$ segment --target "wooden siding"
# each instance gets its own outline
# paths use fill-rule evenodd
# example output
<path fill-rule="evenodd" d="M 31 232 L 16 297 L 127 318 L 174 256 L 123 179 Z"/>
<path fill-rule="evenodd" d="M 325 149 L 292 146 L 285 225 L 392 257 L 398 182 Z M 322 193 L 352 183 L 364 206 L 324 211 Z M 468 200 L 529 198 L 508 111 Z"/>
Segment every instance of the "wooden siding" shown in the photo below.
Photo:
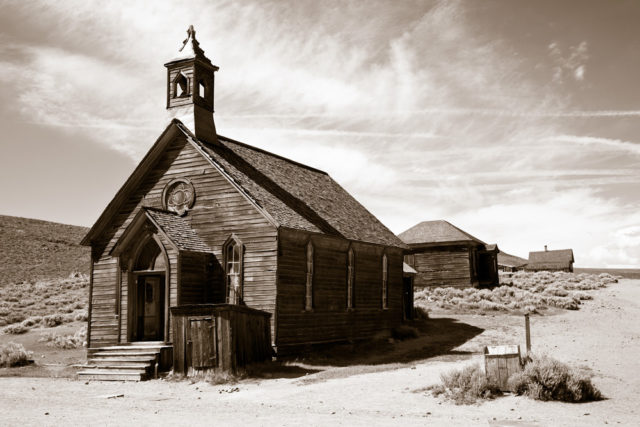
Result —
<path fill-rule="evenodd" d="M 414 287 L 446 287 L 450 286 L 459 287 L 467 287 L 472 285 L 471 269 L 469 249 L 466 247 L 453 247 L 435 248 L 425 249 L 421 252 L 414 253 L 414 265 L 411 266 L 417 271 L 414 281 Z"/>
<path fill-rule="evenodd" d="M 214 287 L 219 289 L 224 286 L 224 282 L 218 281 L 214 283 L 213 278 L 213 255 L 205 253 L 191 252 L 182 252 L 179 257 L 180 285 L 178 303 L 177 305 L 192 304 L 215 303 L 213 302 L 221 303 L 223 300 L 213 301 L 214 291 Z"/>
<path fill-rule="evenodd" d="M 351 243 L 355 256 L 354 309 L 347 309 L 347 256 L 350 243 L 348 240 L 306 233 L 282 228 L 279 235 L 277 330 L 275 340 L 280 354 L 284 346 L 368 338 L 397 326 L 402 321 L 402 250 L 395 248 L 386 248 L 389 265 L 388 296 L 388 309 L 382 310 L 382 256 L 384 247 L 356 242 Z M 306 253 L 306 245 L 310 238 L 314 246 L 313 311 L 305 311 Z"/>
<path fill-rule="evenodd" d="M 211 280 L 215 283 L 222 283 L 223 276 L 221 246 L 231 233 L 235 233 L 245 245 L 244 300 L 251 307 L 274 313 L 276 289 L 277 230 L 247 199 L 184 138 L 178 137 L 169 145 L 155 166 L 149 170 L 120 208 L 98 240 L 91 242 L 97 259 L 94 263 L 91 347 L 117 343 L 119 333 L 121 340 L 127 339 L 127 279 L 121 285 L 120 312 L 124 318 L 120 322 L 116 314 L 117 261 L 108 254 L 142 206 L 162 208 L 161 195 L 166 184 L 174 178 L 189 178 L 193 184 L 196 192 L 196 200 L 193 207 L 185 217 L 200 236 L 213 250 L 214 256 Z M 178 305 L 179 271 L 176 258 L 171 260 L 171 275 L 165 284 L 171 292 L 171 306 Z M 212 296 L 214 302 L 224 297 L 223 290 L 217 285 Z"/>

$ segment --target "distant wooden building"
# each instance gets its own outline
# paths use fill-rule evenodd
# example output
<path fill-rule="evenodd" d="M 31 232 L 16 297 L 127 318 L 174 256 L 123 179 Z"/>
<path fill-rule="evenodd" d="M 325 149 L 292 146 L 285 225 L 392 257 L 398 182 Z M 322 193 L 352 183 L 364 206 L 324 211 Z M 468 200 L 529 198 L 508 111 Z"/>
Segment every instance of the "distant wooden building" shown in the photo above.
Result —
<path fill-rule="evenodd" d="M 414 281 L 414 287 L 436 287 L 453 286 L 458 287 L 481 286 L 493 286 L 499 284 L 497 259 L 499 251 L 496 244 L 487 244 L 444 220 L 422 222 L 402 233 L 398 236 L 410 247 L 405 256 L 405 262 L 414 268 L 417 272 Z"/>
<path fill-rule="evenodd" d="M 172 120 L 81 242 L 92 247 L 88 342 L 91 349 L 133 343 L 155 342 L 166 347 L 173 342 L 170 307 L 199 304 L 239 304 L 270 313 L 272 345 L 278 351 L 300 345 L 366 338 L 395 327 L 403 320 L 403 278 L 403 251 L 407 246 L 338 184 L 327 173 L 217 134 L 214 122 L 214 74 L 218 69 L 204 54 L 192 30 L 179 55 L 167 63 L 166 107 Z"/>
<path fill-rule="evenodd" d="M 530 271 L 560 271 L 573 272 L 574 257 L 572 249 L 548 250 L 545 244 L 545 250 L 541 251 L 529 252 L 529 259 L 527 265 L 525 266 L 525 270 Z"/>
<path fill-rule="evenodd" d="M 505 253 L 503 250 L 498 253 L 498 270 L 508 272 L 513 272 L 517 271 L 524 270 L 528 260 L 523 258 L 518 257 L 510 254 Z"/>

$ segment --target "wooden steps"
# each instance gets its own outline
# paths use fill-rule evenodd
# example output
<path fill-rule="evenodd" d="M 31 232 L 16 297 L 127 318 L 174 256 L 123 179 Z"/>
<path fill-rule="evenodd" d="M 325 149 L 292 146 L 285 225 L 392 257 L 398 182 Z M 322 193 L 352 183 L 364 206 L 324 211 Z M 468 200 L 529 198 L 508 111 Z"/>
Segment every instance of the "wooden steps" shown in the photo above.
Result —
<path fill-rule="evenodd" d="M 131 343 L 133 344 L 87 349 L 87 363 L 78 374 L 79 379 L 107 381 L 139 381 L 156 377 L 161 359 L 161 354 L 173 348 L 169 345 L 153 342 L 155 343 Z"/>

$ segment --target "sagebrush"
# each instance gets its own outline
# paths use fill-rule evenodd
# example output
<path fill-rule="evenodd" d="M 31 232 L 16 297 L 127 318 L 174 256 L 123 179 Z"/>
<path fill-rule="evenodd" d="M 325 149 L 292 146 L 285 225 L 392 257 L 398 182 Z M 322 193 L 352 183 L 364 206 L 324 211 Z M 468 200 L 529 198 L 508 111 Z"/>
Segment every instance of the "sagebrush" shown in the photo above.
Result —
<path fill-rule="evenodd" d="M 13 367 L 25 365 L 31 363 L 32 353 L 27 351 L 23 345 L 12 342 L 6 344 L 0 345 L 0 367 Z"/>
<path fill-rule="evenodd" d="M 548 272 L 517 272 L 510 276 L 501 276 L 501 286 L 490 289 L 464 288 L 425 288 L 416 291 L 414 296 L 415 306 L 429 310 L 438 309 L 452 311 L 491 311 L 512 312 L 516 311 L 534 313 L 552 307 L 571 310 L 578 310 L 581 302 L 593 298 L 588 292 L 592 290 L 599 289 L 618 281 L 615 277 L 605 273 L 599 275 L 558 272 Z"/>
<path fill-rule="evenodd" d="M 525 395 L 537 400 L 547 401 L 554 400 L 568 402 L 578 402 L 593 401 L 602 399 L 602 394 L 592 383 L 590 377 L 553 358 L 544 356 L 533 356 L 527 360 L 523 371 L 515 374 L 509 378 L 508 385 L 511 391 L 519 395 Z"/>
<path fill-rule="evenodd" d="M 474 364 L 463 368 L 459 370 L 453 370 L 441 375 L 441 383 L 427 388 L 433 396 L 441 396 L 459 405 L 464 404 L 473 404 L 482 399 L 492 399 L 503 394 L 499 388 L 498 384 L 490 382 L 487 378 L 483 369 L 480 365 Z"/>

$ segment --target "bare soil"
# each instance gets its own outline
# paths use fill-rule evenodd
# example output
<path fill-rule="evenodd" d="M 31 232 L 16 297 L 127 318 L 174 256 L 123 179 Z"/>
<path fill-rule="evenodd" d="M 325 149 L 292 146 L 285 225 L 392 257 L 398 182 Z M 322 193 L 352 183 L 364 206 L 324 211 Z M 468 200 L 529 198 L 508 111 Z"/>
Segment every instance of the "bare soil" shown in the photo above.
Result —
<path fill-rule="evenodd" d="M 70 378 L 0 377 L 0 411 L 4 425 L 75 425 L 79 424 L 196 425 L 228 424 L 235 425 L 448 425 L 528 426 L 533 425 L 639 425 L 637 398 L 640 394 L 640 291 L 640 280 L 625 280 L 594 292 L 594 300 L 584 302 L 578 311 L 560 311 L 531 318 L 533 352 L 544 353 L 592 373 L 594 383 L 607 398 L 603 401 L 579 404 L 537 401 L 512 395 L 470 406 L 459 406 L 431 397 L 423 389 L 438 382 L 440 373 L 472 363 L 482 363 L 481 350 L 487 344 L 524 344 L 524 324 L 522 316 L 506 314 L 483 315 L 479 314 L 453 315 L 436 312 L 429 321 L 416 325 L 422 331 L 419 338 L 393 343 L 382 341 L 361 346 L 336 346 L 303 359 L 276 364 L 234 384 L 214 385 L 204 382 L 154 380 L 140 383 L 84 382 Z M 43 367 L 36 354 L 37 366 L 24 369 L 23 373 Z M 0 375 L 19 371 L 2 369 Z"/>

